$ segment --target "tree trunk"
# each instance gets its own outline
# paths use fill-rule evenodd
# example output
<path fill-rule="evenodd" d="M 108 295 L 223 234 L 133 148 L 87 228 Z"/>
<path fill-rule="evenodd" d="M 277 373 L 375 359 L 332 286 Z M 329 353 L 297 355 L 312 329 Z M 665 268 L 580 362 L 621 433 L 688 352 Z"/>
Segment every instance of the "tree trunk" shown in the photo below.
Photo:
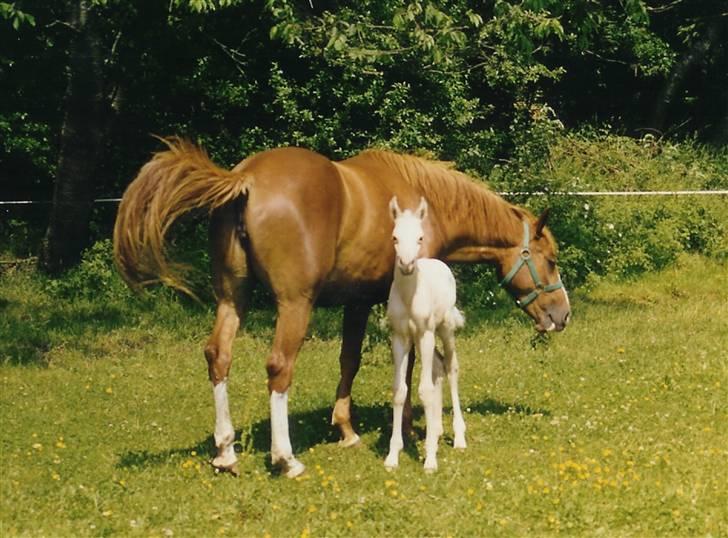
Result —
<path fill-rule="evenodd" d="M 40 268 L 49 273 L 57 273 L 76 263 L 89 240 L 89 224 L 95 189 L 94 177 L 102 144 L 104 119 L 103 92 L 101 69 L 101 43 L 91 18 L 91 3 L 87 0 L 77 0 L 69 8 L 69 21 L 74 33 L 69 49 L 68 79 L 64 103 L 64 119 L 60 139 L 60 150 L 54 189 L 53 203 L 49 223 L 41 250 L 39 261 Z"/>
<path fill-rule="evenodd" d="M 720 18 L 716 17 L 709 25 L 704 36 L 696 41 L 680 58 L 674 65 L 656 101 L 652 116 L 651 127 L 663 132 L 667 125 L 668 110 L 691 71 L 695 66 L 701 62 L 717 42 L 720 36 Z"/>

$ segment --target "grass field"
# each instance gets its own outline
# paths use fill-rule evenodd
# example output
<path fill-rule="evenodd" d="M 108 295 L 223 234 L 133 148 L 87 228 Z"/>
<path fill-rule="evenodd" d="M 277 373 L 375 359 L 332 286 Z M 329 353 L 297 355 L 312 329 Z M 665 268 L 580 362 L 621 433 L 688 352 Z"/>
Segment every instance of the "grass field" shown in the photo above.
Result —
<path fill-rule="evenodd" d="M 241 476 L 217 475 L 208 463 L 212 456 L 213 401 L 201 349 L 212 320 L 211 311 L 185 306 L 167 294 L 125 301 L 90 297 L 65 298 L 46 289 L 48 282 L 28 270 L 15 269 L 0 276 L 0 484 L 1 490 L 0 536 L 526 536 L 564 534 L 587 536 L 728 536 L 728 267 L 697 257 L 684 257 L 672 268 L 631 282 L 598 281 L 572 294 L 573 320 L 566 332 L 536 341 L 529 321 L 513 307 L 500 309 L 498 316 L 466 310 L 471 321 L 459 338 L 462 398 L 467 426 L 468 450 L 457 451 L 441 443 L 438 473 L 426 476 L 421 469 L 422 440 L 408 446 L 396 472 L 386 473 L 383 464 L 389 437 L 391 368 L 386 342 L 371 340 L 354 391 L 362 445 L 353 449 L 339 449 L 329 419 L 338 373 L 338 343 L 330 314 L 320 313 L 299 358 L 290 405 L 293 444 L 308 472 L 295 481 L 276 476 L 268 465 L 269 426 L 264 364 L 271 333 L 271 311 L 256 312 L 249 328 L 236 339 L 230 394 L 240 453 Z M 415 426 L 421 431 L 425 418 L 418 413 Z M 444 438 L 451 444 L 449 415 Z"/>

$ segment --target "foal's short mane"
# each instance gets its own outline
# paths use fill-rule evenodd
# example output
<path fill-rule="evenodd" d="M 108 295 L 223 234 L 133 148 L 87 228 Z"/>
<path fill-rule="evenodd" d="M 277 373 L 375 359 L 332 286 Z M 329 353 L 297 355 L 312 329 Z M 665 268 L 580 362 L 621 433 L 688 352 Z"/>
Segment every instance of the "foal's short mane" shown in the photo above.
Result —
<path fill-rule="evenodd" d="M 432 160 L 380 150 L 366 150 L 365 155 L 383 162 L 396 169 L 408 183 L 424 193 L 429 203 L 441 217 L 453 221 L 464 219 L 472 220 L 474 216 L 485 219 L 480 225 L 487 227 L 493 236 L 502 238 L 503 243 L 512 243 L 516 238 L 520 239 L 522 232 L 521 220 L 526 219 L 533 222 L 534 216 L 526 210 L 512 205 L 490 190 L 485 185 L 454 169 L 452 163 Z"/>

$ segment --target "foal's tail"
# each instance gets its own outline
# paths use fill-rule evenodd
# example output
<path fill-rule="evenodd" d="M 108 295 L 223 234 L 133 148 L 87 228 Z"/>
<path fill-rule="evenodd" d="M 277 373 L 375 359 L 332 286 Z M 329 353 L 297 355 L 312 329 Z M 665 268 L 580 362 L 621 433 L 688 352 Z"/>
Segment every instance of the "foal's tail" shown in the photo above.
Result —
<path fill-rule="evenodd" d="M 451 326 L 456 329 L 462 328 L 465 324 L 465 319 L 463 314 L 456 308 L 458 307 L 453 306 L 449 314 Z"/>
<path fill-rule="evenodd" d="M 138 175 L 125 192 L 119 207 L 114 230 L 114 253 L 116 265 L 125 281 L 133 288 L 160 282 L 195 297 L 185 282 L 186 269 L 183 265 L 170 262 L 166 256 L 165 236 L 173 222 L 181 215 L 195 208 L 206 208 L 212 210 L 233 200 L 247 192 L 250 178 L 243 174 L 222 169 L 214 164 L 203 150 L 189 142 L 178 138 L 162 139 L 169 149 L 156 153 L 152 159 L 142 167 Z"/>

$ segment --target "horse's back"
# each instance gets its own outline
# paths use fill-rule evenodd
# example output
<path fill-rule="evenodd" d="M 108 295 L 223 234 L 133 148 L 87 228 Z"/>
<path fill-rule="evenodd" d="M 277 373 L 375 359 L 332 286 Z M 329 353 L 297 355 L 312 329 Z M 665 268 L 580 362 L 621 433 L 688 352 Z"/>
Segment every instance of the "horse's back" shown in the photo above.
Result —
<path fill-rule="evenodd" d="M 337 239 L 340 227 L 344 193 L 338 172 L 330 160 L 312 151 L 290 147 L 270 150 L 251 156 L 236 167 L 236 171 L 249 175 L 252 179 L 245 207 L 244 222 L 245 231 L 257 276 L 268 284 L 280 299 L 291 295 L 315 293 L 335 264 Z"/>

